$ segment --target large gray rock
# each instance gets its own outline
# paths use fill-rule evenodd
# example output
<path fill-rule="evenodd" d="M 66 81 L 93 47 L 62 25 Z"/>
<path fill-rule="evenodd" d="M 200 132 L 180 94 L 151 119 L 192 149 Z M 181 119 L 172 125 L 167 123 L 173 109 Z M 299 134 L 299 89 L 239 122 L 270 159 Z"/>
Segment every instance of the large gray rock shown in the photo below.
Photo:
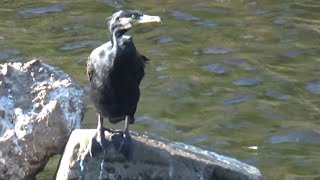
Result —
<path fill-rule="evenodd" d="M 80 122 L 83 116 L 84 108 L 82 100 L 83 95 L 83 91 L 77 87 L 68 75 L 57 69 L 45 64 L 38 60 L 33 60 L 26 63 L 8 63 L 0 65 L 0 164 L 0 179 L 34 179 L 36 174 L 43 168 L 51 156 L 58 153 L 62 153 L 71 131 L 76 128 L 80 128 Z"/>
<path fill-rule="evenodd" d="M 164 179 L 181 180 L 253 180 L 262 179 L 258 169 L 249 165 L 243 163 L 234 159 L 223 156 L 188 145 L 182 143 L 174 142 L 164 139 L 147 135 L 141 135 L 131 132 L 134 149 L 132 159 L 128 160 L 111 145 L 107 147 L 106 151 L 101 151 L 97 154 L 91 157 L 88 150 L 91 146 L 92 137 L 96 134 L 96 130 L 84 129 L 79 129 L 73 131 L 70 137 L 61 161 L 56 176 L 56 180 L 79 179 L 85 180 L 102 179 L 114 180 L 133 179 L 141 180 L 148 179 L 155 179 L 160 180 Z M 107 140 L 112 141 L 109 137 L 113 137 L 109 133 L 105 132 L 105 136 Z"/>

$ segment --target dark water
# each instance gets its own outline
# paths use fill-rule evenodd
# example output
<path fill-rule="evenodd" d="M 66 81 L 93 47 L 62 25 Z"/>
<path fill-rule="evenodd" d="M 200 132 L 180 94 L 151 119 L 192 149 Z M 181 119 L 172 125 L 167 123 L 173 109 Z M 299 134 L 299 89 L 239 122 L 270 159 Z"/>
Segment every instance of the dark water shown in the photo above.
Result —
<path fill-rule="evenodd" d="M 161 15 L 164 24 L 140 26 L 128 33 L 133 36 L 138 50 L 152 60 L 148 65 L 146 77 L 141 85 L 142 95 L 137 114 L 137 122 L 131 129 L 137 131 L 157 134 L 173 140 L 186 142 L 225 155 L 231 156 L 255 166 L 259 168 L 266 179 L 320 179 L 320 73 L 319 69 L 320 57 L 320 0 L 281 0 L 277 1 L 261 0 L 221 0 L 129 1 L 98 0 L 90 2 L 84 1 L 47 1 L 29 1 L 2 1 L 0 9 L 0 62 L 24 61 L 38 58 L 69 73 L 88 92 L 88 83 L 85 74 L 85 59 L 94 48 L 107 40 L 105 19 L 119 8 L 137 9 L 153 15 Z M 96 127 L 96 116 L 89 102 L 88 109 L 82 127 Z M 54 170 L 54 160 L 38 179 L 48 179 Z"/>

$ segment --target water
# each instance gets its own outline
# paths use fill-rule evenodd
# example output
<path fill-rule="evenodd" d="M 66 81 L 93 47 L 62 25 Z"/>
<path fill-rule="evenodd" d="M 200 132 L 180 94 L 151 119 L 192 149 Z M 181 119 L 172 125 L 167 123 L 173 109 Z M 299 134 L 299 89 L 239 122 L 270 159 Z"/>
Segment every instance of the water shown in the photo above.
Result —
<path fill-rule="evenodd" d="M 53 1 L 45 0 L 40 3 L 2 1 L 0 11 L 0 62 L 24 61 L 36 58 L 42 59 L 47 63 L 60 68 L 68 73 L 88 92 L 88 83 L 85 73 L 85 62 L 90 52 L 98 45 L 108 40 L 105 19 L 119 8 L 138 9 L 153 15 L 161 15 L 164 24 L 139 26 L 127 34 L 133 35 L 138 50 L 152 60 L 146 68 L 146 76 L 141 86 L 142 94 L 137 113 L 137 123 L 131 126 L 131 130 L 156 134 L 178 141 L 186 142 L 211 151 L 236 158 L 259 168 L 266 179 L 320 179 L 320 96 L 320 73 L 319 69 L 320 57 L 319 43 L 320 31 L 320 2 L 316 0 L 283 0 L 279 1 L 229 0 L 205 0 L 193 1 L 189 0 L 161 1 L 123 1 L 101 0 L 91 2 L 81 1 Z M 95 127 L 97 119 L 90 103 L 87 103 L 88 108 L 82 127 Z M 52 161 L 39 178 L 51 177 L 54 170 Z"/>

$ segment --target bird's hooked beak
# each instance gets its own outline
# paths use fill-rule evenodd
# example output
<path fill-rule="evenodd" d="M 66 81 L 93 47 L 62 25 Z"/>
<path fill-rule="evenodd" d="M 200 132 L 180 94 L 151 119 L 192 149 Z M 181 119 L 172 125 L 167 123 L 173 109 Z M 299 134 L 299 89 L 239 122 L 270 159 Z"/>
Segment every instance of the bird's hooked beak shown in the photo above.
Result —
<path fill-rule="evenodd" d="M 156 23 L 162 23 L 162 21 L 160 17 L 158 16 L 143 15 L 137 18 L 138 19 L 133 19 L 133 22 L 135 22 L 139 24 L 151 23 L 155 22 Z"/>
<path fill-rule="evenodd" d="M 128 18 L 120 18 L 120 22 L 124 30 L 125 29 L 129 29 L 134 25 L 140 24 L 153 23 L 162 23 L 161 17 L 157 16 L 144 15 L 146 14 L 143 15 L 138 17 L 133 16 Z"/>

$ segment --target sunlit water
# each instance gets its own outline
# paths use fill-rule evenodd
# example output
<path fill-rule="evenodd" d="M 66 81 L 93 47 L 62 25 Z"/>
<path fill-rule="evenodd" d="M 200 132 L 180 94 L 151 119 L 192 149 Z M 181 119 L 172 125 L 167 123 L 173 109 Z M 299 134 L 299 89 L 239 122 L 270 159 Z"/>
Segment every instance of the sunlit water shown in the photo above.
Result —
<path fill-rule="evenodd" d="M 142 95 L 136 116 L 136 124 L 129 128 L 135 131 L 157 134 L 173 140 L 189 143 L 205 149 L 236 158 L 259 168 L 266 179 L 320 179 L 320 73 L 319 69 L 320 57 L 319 43 L 320 39 L 320 0 L 284 0 L 280 1 L 258 0 L 224 0 L 126 1 L 99 0 L 90 2 L 82 1 L 46 1 L 39 3 L 24 1 L 2 1 L 0 9 L 0 62 L 26 61 L 35 58 L 43 59 L 47 63 L 60 68 L 68 73 L 88 92 L 88 83 L 85 73 L 85 62 L 89 54 L 94 48 L 108 40 L 106 29 L 106 17 L 121 8 L 136 9 L 154 15 L 161 15 L 164 24 L 140 26 L 129 32 L 133 37 L 139 51 L 151 59 L 146 70 L 146 76 L 141 86 Z M 91 105 L 88 101 L 88 108 L 82 127 L 96 127 L 96 117 Z M 52 162 L 39 179 L 45 179 L 53 174 L 56 163 Z"/>

